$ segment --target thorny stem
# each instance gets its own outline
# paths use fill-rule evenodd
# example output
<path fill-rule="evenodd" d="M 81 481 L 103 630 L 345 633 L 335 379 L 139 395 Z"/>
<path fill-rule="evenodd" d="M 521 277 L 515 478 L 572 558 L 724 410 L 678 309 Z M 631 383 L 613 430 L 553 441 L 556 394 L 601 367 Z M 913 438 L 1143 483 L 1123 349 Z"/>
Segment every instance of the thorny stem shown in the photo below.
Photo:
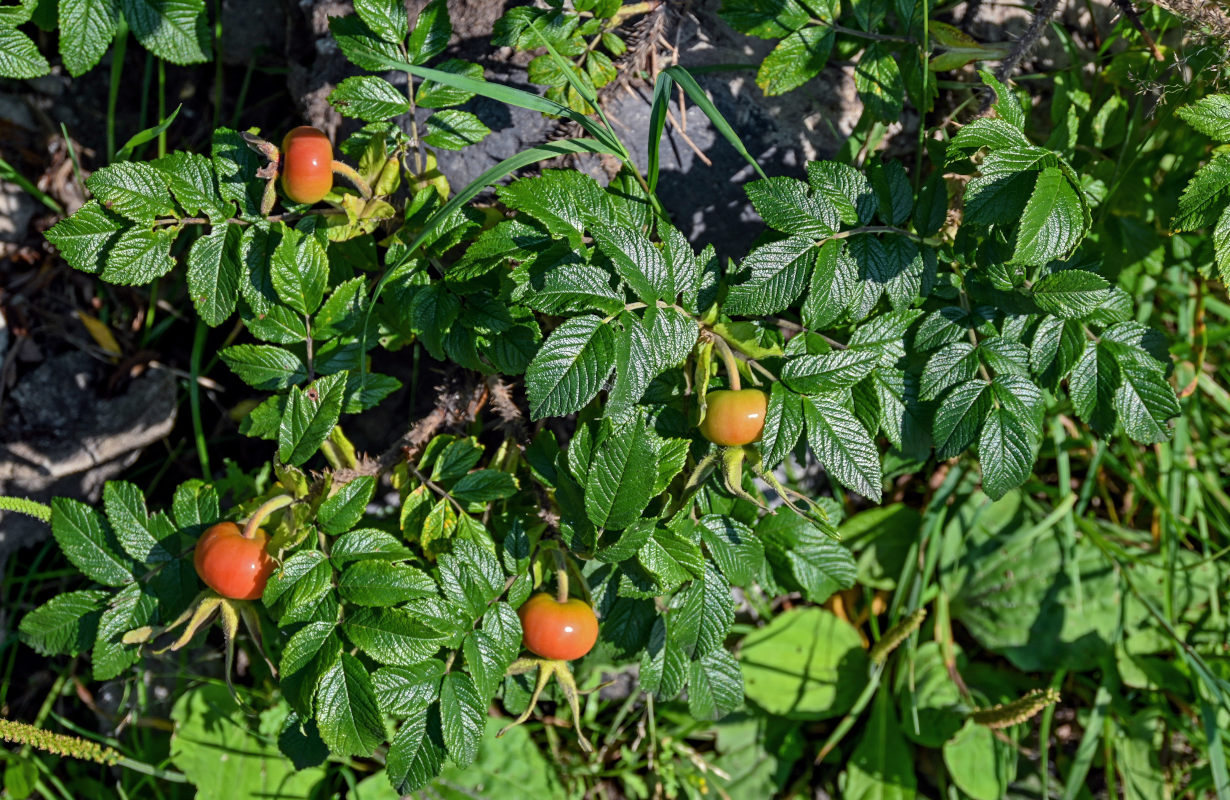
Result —
<path fill-rule="evenodd" d="M 194 217 L 176 218 L 172 217 L 154 220 L 154 227 L 173 225 L 191 225 L 195 224 L 208 225 L 230 224 L 243 225 L 250 225 L 250 221 L 237 218 L 232 218 L 221 221 L 215 221 L 205 217 Z M 288 222 L 299 218 L 302 214 L 282 214 L 280 215 L 268 215 L 263 218 L 267 221 L 272 222 L 281 220 Z"/>
<path fill-rule="evenodd" d="M 244 527 L 243 536 L 248 539 L 253 539 L 259 526 L 276 510 L 292 505 L 296 501 L 291 495 L 280 494 L 264 502 L 253 514 Z"/>
<path fill-rule="evenodd" d="M 1059 6 L 1059 0 L 1041 0 L 1034 14 L 1033 20 L 1023 35 L 1019 38 L 1007 57 L 1003 59 L 996 73 L 996 78 L 1003 83 L 1007 83 L 1021 62 L 1035 47 L 1048 27 Z M 979 116 L 985 114 L 994 102 L 995 93 L 988 87 L 984 93 Z"/>

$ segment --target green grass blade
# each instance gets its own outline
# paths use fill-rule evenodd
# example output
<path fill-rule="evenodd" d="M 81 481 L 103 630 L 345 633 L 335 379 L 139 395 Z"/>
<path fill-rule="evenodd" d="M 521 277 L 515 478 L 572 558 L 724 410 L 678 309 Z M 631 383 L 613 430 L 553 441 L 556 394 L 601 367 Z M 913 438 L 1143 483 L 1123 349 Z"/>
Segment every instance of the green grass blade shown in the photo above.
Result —
<path fill-rule="evenodd" d="M 1082 788 L 1097 751 L 1103 728 L 1103 722 L 1111 700 L 1109 692 L 1103 684 L 1098 689 L 1083 735 L 1065 785 L 1063 800 L 1075 800 Z"/>
<path fill-rule="evenodd" d="M 1210 767 L 1218 800 L 1227 800 L 1230 796 L 1230 773 L 1227 768 L 1224 748 L 1221 741 L 1222 737 L 1217 720 L 1217 711 L 1207 701 L 1201 700 L 1201 716 L 1207 744 Z"/>
<path fill-rule="evenodd" d="M 14 183 L 57 214 L 64 214 L 63 210 L 59 203 L 41 190 L 32 182 L 19 173 L 15 168 L 2 158 L 0 158 L 0 179 Z"/>
<path fill-rule="evenodd" d="M 659 174 L 661 140 L 664 129 L 670 98 L 670 93 L 674 83 L 668 71 L 659 72 L 654 88 L 649 119 L 648 160 L 647 181 L 651 191 L 656 191 Z"/>
<path fill-rule="evenodd" d="M 679 66 L 672 66 L 663 71 L 682 87 L 688 96 L 710 120 L 718 131 L 753 168 L 761 178 L 767 178 L 765 172 L 747 150 L 734 130 L 688 71 Z"/>
<path fill-rule="evenodd" d="M 130 158 L 136 148 L 164 134 L 176 118 L 182 108 L 182 104 L 153 127 L 144 130 L 132 136 L 116 154 L 114 161 L 126 161 Z"/>
<path fill-rule="evenodd" d="M 543 33 L 535 20 L 530 25 L 539 38 L 558 68 L 560 68 L 569 84 L 595 110 L 615 143 L 619 141 L 610 123 L 598 102 L 597 91 L 589 77 L 568 60 L 562 57 Z"/>

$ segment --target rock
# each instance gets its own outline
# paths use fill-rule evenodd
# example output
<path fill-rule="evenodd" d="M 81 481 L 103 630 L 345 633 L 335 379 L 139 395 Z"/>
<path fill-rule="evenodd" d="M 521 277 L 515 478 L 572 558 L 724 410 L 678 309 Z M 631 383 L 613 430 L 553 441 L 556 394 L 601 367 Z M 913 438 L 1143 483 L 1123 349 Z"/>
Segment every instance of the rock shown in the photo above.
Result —
<path fill-rule="evenodd" d="M 223 61 L 228 64 L 245 65 L 263 51 L 271 56 L 281 53 L 285 46 L 286 28 L 283 4 L 274 0 L 224 0 L 222 7 L 222 26 L 223 46 L 221 50 Z"/>
<path fill-rule="evenodd" d="M 0 181 L 0 242 L 18 243 L 24 240 L 29 222 L 40 206 L 28 193 L 16 184 Z"/>
<path fill-rule="evenodd" d="M 46 502 L 56 495 L 97 503 L 104 481 L 114 477 L 138 458 L 141 449 L 168 435 L 176 417 L 176 383 L 171 373 L 151 369 L 130 382 L 122 393 L 107 397 L 106 392 L 107 368 L 79 350 L 50 358 L 19 381 L 6 404 L 3 429 L 0 433 L 0 494 Z M 45 538 L 50 530 L 41 522 L 14 513 L 0 513 L 0 566 L 12 551 Z"/>

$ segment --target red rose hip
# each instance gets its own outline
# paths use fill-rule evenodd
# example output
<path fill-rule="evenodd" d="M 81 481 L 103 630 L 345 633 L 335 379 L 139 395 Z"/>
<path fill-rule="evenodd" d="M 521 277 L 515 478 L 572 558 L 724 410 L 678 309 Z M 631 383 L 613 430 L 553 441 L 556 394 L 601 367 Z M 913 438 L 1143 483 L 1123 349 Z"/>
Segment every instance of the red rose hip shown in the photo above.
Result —
<path fill-rule="evenodd" d="M 562 604 L 550 594 L 540 593 L 527 600 L 518 611 L 523 630 L 523 641 L 525 648 L 543 658 L 564 661 L 578 659 L 590 652 L 598 637 L 598 622 L 593 609 L 582 600 L 572 597 Z"/>
<path fill-rule="evenodd" d="M 267 534 L 260 528 L 252 539 L 244 537 L 239 527 L 233 522 L 221 522 L 208 528 L 198 541 L 194 550 L 194 566 L 202 581 L 224 598 L 240 600 L 252 600 L 261 597 L 268 578 L 275 566 L 275 562 L 266 551 Z"/>
<path fill-rule="evenodd" d="M 717 390 L 708 392 L 706 414 L 700 426 L 700 431 L 709 441 L 722 446 L 740 446 L 759 441 L 764 428 L 767 405 L 767 396 L 762 390 L 752 388 L 737 390 Z"/>
<path fill-rule="evenodd" d="M 294 202 L 312 204 L 319 202 L 333 187 L 333 157 L 331 143 L 322 131 L 309 126 L 299 126 L 287 133 L 282 143 L 281 179 L 284 192 Z"/>

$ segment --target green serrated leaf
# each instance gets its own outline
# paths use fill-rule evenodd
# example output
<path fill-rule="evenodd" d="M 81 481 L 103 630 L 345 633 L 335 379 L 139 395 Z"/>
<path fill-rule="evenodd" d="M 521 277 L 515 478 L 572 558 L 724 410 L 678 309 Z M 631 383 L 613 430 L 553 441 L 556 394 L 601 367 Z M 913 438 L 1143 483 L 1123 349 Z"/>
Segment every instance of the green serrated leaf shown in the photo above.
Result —
<path fill-rule="evenodd" d="M 65 66 L 73 77 L 78 77 L 96 65 L 111 44 L 118 20 L 118 9 L 114 0 L 61 0 L 58 6 L 59 38 L 59 51 Z"/>
<path fill-rule="evenodd" d="M 806 25 L 810 17 L 809 11 L 796 0 L 773 0 L 769 2 L 762 0 L 728 0 L 722 4 L 719 14 L 733 28 L 749 35 L 769 39 L 779 39 Z"/>
<path fill-rule="evenodd" d="M 398 44 L 406 38 L 409 28 L 405 4 L 399 0 L 357 0 L 354 5 L 356 13 L 371 29 L 387 42 Z"/>
<path fill-rule="evenodd" d="M 409 112 L 409 100 L 406 95 L 382 78 L 375 76 L 355 76 L 343 80 L 328 97 L 329 103 L 344 116 L 358 118 L 367 121 L 382 121 Z"/>
<path fill-rule="evenodd" d="M 807 184 L 796 179 L 784 177 L 775 177 L 749 182 L 744 189 L 756 210 L 768 226 L 792 236 L 806 236 L 815 239 L 823 239 L 836 233 L 840 225 L 839 211 L 822 192 L 813 197 Z"/>
<path fill-rule="evenodd" d="M 351 642 L 370 657 L 383 664 L 398 666 L 410 666 L 424 661 L 434 656 L 445 642 L 447 637 L 425 624 L 418 616 L 407 611 L 389 608 L 363 608 L 352 612 L 343 623 L 343 631 Z"/>
<path fill-rule="evenodd" d="M 486 708 L 470 676 L 459 672 L 451 672 L 442 679 L 440 691 L 440 711 L 443 740 L 450 757 L 462 768 L 469 766 L 477 755 L 479 744 L 485 731 Z"/>
<path fill-rule="evenodd" d="M 373 476 L 364 475 L 356 478 L 343 485 L 320 505 L 316 515 L 316 522 L 326 534 L 337 535 L 349 531 L 359 520 L 365 512 L 375 490 L 376 481 Z"/>
<path fill-rule="evenodd" d="M 1230 152 L 1219 152 L 1206 164 L 1200 168 L 1187 184 L 1179 201 L 1179 207 L 1171 223 L 1171 232 L 1193 231 L 1212 225 L 1230 197 Z"/>
<path fill-rule="evenodd" d="M 931 400 L 936 398 L 951 386 L 971 380 L 977 374 L 979 363 L 978 352 L 974 346 L 968 342 L 959 341 L 948 345 L 933 353 L 927 362 L 920 379 L 919 396 L 921 400 Z"/>
<path fill-rule="evenodd" d="M 984 492 L 994 500 L 1001 498 L 1010 490 L 1022 484 L 1029 476 L 1034 460 L 1034 451 L 1028 426 L 1007 407 L 1002 406 L 990 409 L 983 423 L 978 445 L 978 455 L 983 474 L 982 484 Z"/>
<path fill-rule="evenodd" d="M 45 233 L 47 240 L 57 247 L 68 263 L 75 269 L 89 273 L 96 273 L 102 270 L 111 247 L 118 241 L 120 234 L 128 228 L 129 224 L 124 218 L 107 210 L 96 200 L 90 200 L 71 216 L 63 219 Z"/>
<path fill-rule="evenodd" d="M 43 656 L 64 655 L 76 656 L 88 650 L 95 641 L 99 621 L 110 593 L 102 590 L 83 590 L 60 594 L 23 616 L 19 628 L 20 640 Z"/>
<path fill-rule="evenodd" d="M 619 275 L 629 286 L 642 302 L 652 303 L 658 299 L 672 301 L 677 293 L 673 272 L 662 253 L 643 233 L 636 229 L 596 224 L 592 226 L 594 238 L 600 249 L 614 264 Z"/>
<path fill-rule="evenodd" d="M 280 426 L 278 456 L 284 464 L 301 465 L 313 456 L 327 437 L 340 416 L 346 378 L 345 374 L 336 374 L 319 378 L 305 391 L 296 386 L 291 389 Z"/>
<path fill-rule="evenodd" d="M 107 256 L 100 277 L 107 282 L 122 285 L 144 285 L 170 272 L 176 264 L 170 252 L 176 234 L 175 230 L 164 228 L 149 230 L 136 225 L 123 232 L 112 246 Z"/>
<path fill-rule="evenodd" d="M 440 680 L 445 671 L 444 662 L 433 659 L 416 665 L 407 667 L 382 667 L 374 672 L 372 677 L 378 704 L 385 714 L 403 718 L 414 716 L 417 711 L 438 699 Z"/>
<path fill-rule="evenodd" d="M 147 564 L 165 563 L 177 558 L 179 554 L 175 528 L 163 514 L 151 516 L 147 510 L 144 496 L 138 486 L 122 481 L 108 481 L 104 488 L 103 498 L 107 519 L 123 550 L 138 563 Z"/>
<path fill-rule="evenodd" d="M 455 109 L 444 109 L 431 115 L 424 124 L 423 142 L 433 147 L 450 150 L 459 150 L 482 141 L 491 131 L 479 118 L 472 113 Z"/>
<path fill-rule="evenodd" d="M 436 596 L 438 590 L 435 582 L 425 573 L 413 567 L 395 564 L 382 560 L 363 560 L 353 564 L 343 571 L 338 583 L 338 591 L 344 601 L 360 606 L 379 607 L 391 607 L 418 598 Z"/>
<path fill-rule="evenodd" d="M 50 72 L 50 66 L 38 49 L 34 41 L 24 34 L 12 27 L 0 26 L 0 76 L 17 79 L 26 79 L 39 77 Z"/>
<path fill-rule="evenodd" d="M 781 370 L 781 379 L 791 389 L 802 394 L 816 394 L 827 393 L 852 386 L 860 381 L 876 367 L 880 359 L 879 351 L 871 348 L 851 349 L 833 351 L 822 355 L 804 355 L 787 360 Z"/>
<path fill-rule="evenodd" d="M 988 384 L 981 380 L 971 380 L 953 387 L 942 399 L 935 413 L 933 435 L 937 456 L 942 459 L 950 458 L 959 454 L 975 441 L 982 423 L 991 407 L 992 403 Z"/>
<path fill-rule="evenodd" d="M 722 310 L 731 315 L 758 316 L 776 313 L 790 306 L 801 294 L 816 260 L 817 249 L 813 240 L 803 236 L 793 236 L 782 240 L 765 244 L 753 249 L 740 265 L 742 271 L 748 273 L 746 280 L 731 286 Z"/>
<path fill-rule="evenodd" d="M 171 202 L 171 195 L 166 179 L 154 167 L 139 161 L 123 161 L 103 168 L 86 179 L 86 185 L 103 206 L 136 222 L 149 222 L 159 215 L 175 215 L 175 207 Z"/>
<path fill-rule="evenodd" d="M 199 317 L 208 325 L 215 327 L 226 321 L 234 311 L 237 302 L 243 265 L 240 260 L 242 231 L 239 226 L 226 224 L 214 227 L 210 233 L 194 242 L 188 256 L 187 282 L 190 294 Z"/>
<path fill-rule="evenodd" d="M 526 382 L 532 417 L 538 419 L 550 416 L 560 416 L 577 411 L 594 398 L 612 369 L 615 353 L 615 336 L 610 326 L 596 316 L 580 316 L 568 320 L 553 331 L 526 370 Z"/>
<path fill-rule="evenodd" d="M 877 43 L 873 43 L 865 49 L 855 69 L 855 85 L 865 109 L 874 119 L 887 123 L 895 122 L 901 114 L 904 94 L 904 85 L 895 52 Z"/>
<path fill-rule="evenodd" d="M 282 348 L 266 345 L 242 344 L 223 349 L 219 354 L 228 367 L 247 383 L 255 388 L 270 391 L 284 389 L 301 382 L 307 378 L 306 367 L 298 356 Z"/>
<path fill-rule="evenodd" d="M 835 38 L 832 28 L 825 26 L 808 26 L 792 32 L 780 41 L 761 63 L 756 76 L 756 83 L 767 96 L 780 95 L 799 87 L 819 74 L 825 66 Z"/>
<path fill-rule="evenodd" d="M 51 523 L 52 533 L 61 550 L 71 563 L 86 576 L 104 585 L 111 586 L 121 586 L 133 580 L 132 563 L 122 552 L 114 533 L 100 513 L 92 507 L 71 498 L 57 497 L 51 501 Z"/>
<path fill-rule="evenodd" d="M 452 35 L 452 27 L 447 6 L 446 0 L 433 0 L 422 9 L 413 26 L 406 49 L 413 64 L 421 65 L 438 55 L 446 48 Z"/>
<path fill-rule="evenodd" d="M 1208 94 L 1191 104 L 1177 108 L 1176 114 L 1195 129 L 1208 136 L 1221 141 L 1230 141 L 1230 94 Z"/>
<path fill-rule="evenodd" d="M 316 696 L 316 720 L 321 736 L 333 754 L 343 756 L 367 757 L 388 737 L 375 698 L 375 693 L 368 672 L 359 659 L 347 652 L 342 652 L 334 662 L 323 671 Z"/>
<path fill-rule="evenodd" d="M 652 431 L 637 419 L 617 427 L 599 445 L 595 451 L 584 486 L 585 510 L 590 521 L 597 527 L 618 530 L 624 528 L 638 518 L 650 499 L 650 493 L 655 483 L 659 441 Z"/>
<path fill-rule="evenodd" d="M 871 436 L 853 414 L 833 394 L 805 398 L 804 405 L 808 442 L 817 458 L 832 477 L 847 487 L 878 503 L 882 493 L 882 476 L 879 453 Z"/>
<path fill-rule="evenodd" d="M 282 227 L 282 236 L 273 254 L 270 266 L 272 284 L 279 298 L 286 304 L 302 314 L 312 314 L 319 308 L 327 285 L 329 268 L 326 253 L 314 235 L 306 234 L 289 227 Z"/>
<path fill-rule="evenodd" d="M 235 212 L 232 204 L 224 201 L 219 193 L 218 181 L 212 162 L 202 154 L 177 151 L 157 160 L 153 164 L 167 180 L 170 190 L 181 207 L 189 214 L 205 213 L 213 222 L 221 222 Z"/>
<path fill-rule="evenodd" d="M 329 17 L 329 26 L 334 40 L 346 58 L 353 64 L 362 69 L 379 72 L 388 69 L 390 62 L 396 63 L 402 60 L 400 49 L 396 44 L 382 40 L 357 14 L 339 17 Z"/>
<path fill-rule="evenodd" d="M 1072 184 L 1062 170 L 1057 167 L 1046 167 L 1038 175 L 1034 190 L 1024 208 L 1017 233 L 1013 260 L 1028 265 L 1043 265 L 1052 260 L 1067 257 L 1080 242 L 1089 226 L 1084 198 Z"/>
<path fill-rule="evenodd" d="M 1107 298 L 1110 285 L 1105 279 L 1094 273 L 1078 269 L 1071 269 L 1054 272 L 1039 279 L 1032 287 L 1034 300 L 1043 311 L 1063 318 L 1084 319 L 1099 307 Z"/>
<path fill-rule="evenodd" d="M 173 63 L 184 65 L 209 61 L 211 48 L 204 0 L 119 0 L 121 9 L 131 31 L 143 47 L 156 55 Z"/>
<path fill-rule="evenodd" d="M 1133 439 L 1144 444 L 1150 444 L 1167 441 L 1170 436 L 1167 421 L 1182 412 L 1173 389 L 1158 370 L 1144 367 L 1138 361 L 1129 358 L 1118 360 L 1120 382 L 1114 393 L 1114 403 L 1125 431 Z"/>
<path fill-rule="evenodd" d="M 453 87 L 431 80 L 424 80 L 419 86 L 415 95 L 415 103 L 418 107 L 435 109 L 463 104 L 475 96 L 473 92 Z M 478 81 L 483 80 L 483 69 L 481 65 L 457 59 L 449 59 L 433 67 L 438 71 L 460 75 Z"/>
<path fill-rule="evenodd" d="M 761 455 L 765 466 L 771 468 L 782 462 L 793 450 L 803 433 L 804 423 L 803 401 L 801 397 L 788 389 L 782 383 L 774 383 L 771 388 L 765 418 L 765 424 L 760 443 Z"/>
<path fill-rule="evenodd" d="M 412 793 L 424 787 L 438 775 L 447 755 L 442 734 L 438 706 L 420 705 L 412 709 L 390 744 L 386 771 L 394 792 L 399 796 Z"/>

